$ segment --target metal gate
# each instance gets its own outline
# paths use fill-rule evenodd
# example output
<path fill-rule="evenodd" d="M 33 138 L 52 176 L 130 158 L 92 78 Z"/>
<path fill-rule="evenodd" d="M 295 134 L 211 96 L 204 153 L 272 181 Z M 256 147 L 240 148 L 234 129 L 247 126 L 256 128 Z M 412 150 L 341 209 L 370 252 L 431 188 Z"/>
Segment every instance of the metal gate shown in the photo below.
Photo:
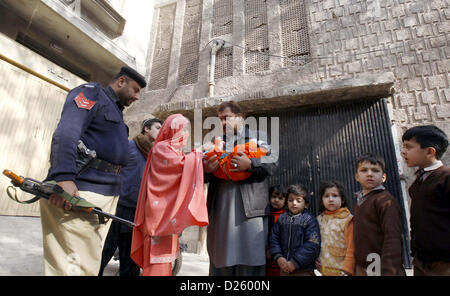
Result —
<path fill-rule="evenodd" d="M 1 120 L 0 127 L 0 173 L 5 169 L 10 169 L 20 175 L 42 180 L 46 175 L 49 165 L 49 158 L 51 137 L 57 125 L 68 89 L 85 82 L 79 78 L 5 36 L 0 34 L 0 116 Z M 6 194 L 6 189 L 10 184 L 10 179 L 0 174 L 0 215 L 29 216 L 39 216 L 39 203 L 24 205 L 19 204 L 9 199 Z M 18 190 L 18 197 L 22 200 L 33 197 Z M 53 72 L 59 76 L 54 78 Z M 60 82 L 56 80 L 60 76 Z"/>
<path fill-rule="evenodd" d="M 332 106 L 314 107 L 261 114 L 256 114 L 252 116 L 279 117 L 280 128 L 279 135 L 279 168 L 277 173 L 269 178 L 270 185 L 277 184 L 285 186 L 296 183 L 303 184 L 312 194 L 312 201 L 310 207 L 311 213 L 318 214 L 318 191 L 320 182 L 326 180 L 336 180 L 341 182 L 347 190 L 349 208 L 353 211 L 354 193 L 361 189 L 355 178 L 356 166 L 356 160 L 360 155 L 370 152 L 380 155 L 385 159 L 387 179 L 385 186 L 397 199 L 402 207 L 403 237 L 403 260 L 405 268 L 411 268 L 408 224 L 406 219 L 399 174 L 386 103 L 384 99 L 372 101 L 365 101 L 337 104 Z"/>

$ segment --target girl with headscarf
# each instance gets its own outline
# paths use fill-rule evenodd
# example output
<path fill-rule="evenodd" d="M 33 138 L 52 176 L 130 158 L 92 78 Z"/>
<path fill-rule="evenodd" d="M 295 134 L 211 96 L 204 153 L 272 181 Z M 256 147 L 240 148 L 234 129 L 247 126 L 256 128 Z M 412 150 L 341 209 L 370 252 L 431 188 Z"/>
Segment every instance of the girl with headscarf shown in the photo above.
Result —
<path fill-rule="evenodd" d="M 179 243 L 178 236 L 186 227 L 194 225 L 203 226 L 208 225 L 208 218 L 203 188 L 203 176 L 202 153 L 195 151 L 185 155 L 182 150 L 188 141 L 190 125 L 189 120 L 180 114 L 175 114 L 170 116 L 164 121 L 154 145 L 148 156 L 145 170 L 141 185 L 135 219 L 136 226 L 133 231 L 131 257 L 143 270 L 143 275 L 172 275 L 172 262 L 179 255 Z"/>

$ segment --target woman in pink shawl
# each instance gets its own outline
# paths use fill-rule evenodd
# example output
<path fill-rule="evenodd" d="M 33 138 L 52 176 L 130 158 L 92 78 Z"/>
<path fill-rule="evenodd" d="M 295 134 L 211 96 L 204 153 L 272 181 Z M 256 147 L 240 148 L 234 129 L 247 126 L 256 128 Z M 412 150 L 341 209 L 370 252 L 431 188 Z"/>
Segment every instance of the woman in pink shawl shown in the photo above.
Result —
<path fill-rule="evenodd" d="M 179 245 L 178 236 L 186 227 L 194 225 L 203 226 L 208 225 L 208 218 L 203 188 L 202 152 L 192 152 L 185 155 L 182 150 L 187 143 L 189 137 L 190 123 L 182 114 L 175 114 L 168 117 L 163 124 L 153 147 L 149 153 L 143 178 L 141 184 L 135 219 L 136 226 L 133 231 L 131 257 L 143 270 L 143 275 L 172 275 L 172 262 L 179 253 Z"/>

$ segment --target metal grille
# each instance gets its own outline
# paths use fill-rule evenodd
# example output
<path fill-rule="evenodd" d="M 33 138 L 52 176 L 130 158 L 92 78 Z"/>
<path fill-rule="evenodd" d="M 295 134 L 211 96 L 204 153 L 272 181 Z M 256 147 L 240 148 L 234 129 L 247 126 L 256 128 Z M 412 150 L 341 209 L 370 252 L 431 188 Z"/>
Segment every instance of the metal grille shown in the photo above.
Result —
<path fill-rule="evenodd" d="M 153 57 L 149 88 L 152 90 L 163 89 L 167 87 L 168 75 L 169 71 L 170 55 L 171 50 L 175 16 L 176 4 L 172 4 L 160 8 L 157 28 L 158 28 L 155 47 Z"/>
<path fill-rule="evenodd" d="M 178 85 L 184 85 L 196 83 L 198 79 L 199 51 L 199 46 L 201 29 L 202 9 L 203 0 L 186 0 L 185 14 L 184 19 L 183 32 L 180 57 L 179 63 L 178 80 Z"/>
<path fill-rule="evenodd" d="M 233 0 L 215 0 L 213 5 L 212 34 L 213 37 L 216 37 L 228 34 L 232 34 L 233 26 Z"/>
<path fill-rule="evenodd" d="M 308 34 L 306 9 L 305 7 L 304 0 L 280 0 L 281 21 L 282 33 L 282 55 L 289 59 L 284 59 L 284 66 L 304 65 L 308 61 L 310 50 L 309 38 Z"/>
<path fill-rule="evenodd" d="M 330 180 L 340 181 L 347 190 L 349 208 L 353 209 L 354 199 L 352 194 L 360 190 L 360 186 L 354 178 L 357 157 L 365 153 L 371 152 L 382 156 L 386 163 L 386 172 L 388 176 L 385 186 L 398 200 L 404 209 L 399 173 L 388 113 L 384 100 L 356 102 L 332 106 L 276 112 L 262 115 L 268 117 L 279 117 L 280 128 L 279 135 L 279 171 L 273 176 L 269 177 L 270 185 L 279 184 L 285 186 L 296 183 L 300 183 L 307 187 L 313 196 L 309 209 L 314 215 L 318 215 L 318 189 L 321 181 Z M 408 227 L 405 214 L 403 211 L 403 260 L 405 267 L 410 267 Z"/>
<path fill-rule="evenodd" d="M 246 73 L 254 73 L 263 71 L 269 69 L 269 55 L 268 57 L 269 49 L 268 31 L 267 20 L 267 8 L 265 0 L 247 0 L 245 3 L 245 46 L 247 50 L 245 54 L 245 69 Z"/>
<path fill-rule="evenodd" d="M 214 77 L 216 79 L 224 78 L 225 77 L 232 76 L 233 72 L 233 47 L 226 47 L 228 48 L 223 48 L 217 52 Z"/>

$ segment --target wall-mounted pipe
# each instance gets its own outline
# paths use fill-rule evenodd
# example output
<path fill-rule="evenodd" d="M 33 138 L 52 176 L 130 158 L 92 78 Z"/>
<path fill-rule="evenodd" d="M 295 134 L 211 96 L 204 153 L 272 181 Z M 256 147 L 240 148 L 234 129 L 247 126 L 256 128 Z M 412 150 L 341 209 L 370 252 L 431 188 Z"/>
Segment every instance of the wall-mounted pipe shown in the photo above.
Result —
<path fill-rule="evenodd" d="M 214 95 L 214 91 L 215 83 L 214 79 L 215 73 L 215 67 L 216 55 L 217 51 L 221 49 L 224 45 L 226 41 L 218 39 L 217 40 L 213 40 L 211 44 L 211 50 L 210 65 L 209 86 L 209 97 L 213 97 Z"/>

